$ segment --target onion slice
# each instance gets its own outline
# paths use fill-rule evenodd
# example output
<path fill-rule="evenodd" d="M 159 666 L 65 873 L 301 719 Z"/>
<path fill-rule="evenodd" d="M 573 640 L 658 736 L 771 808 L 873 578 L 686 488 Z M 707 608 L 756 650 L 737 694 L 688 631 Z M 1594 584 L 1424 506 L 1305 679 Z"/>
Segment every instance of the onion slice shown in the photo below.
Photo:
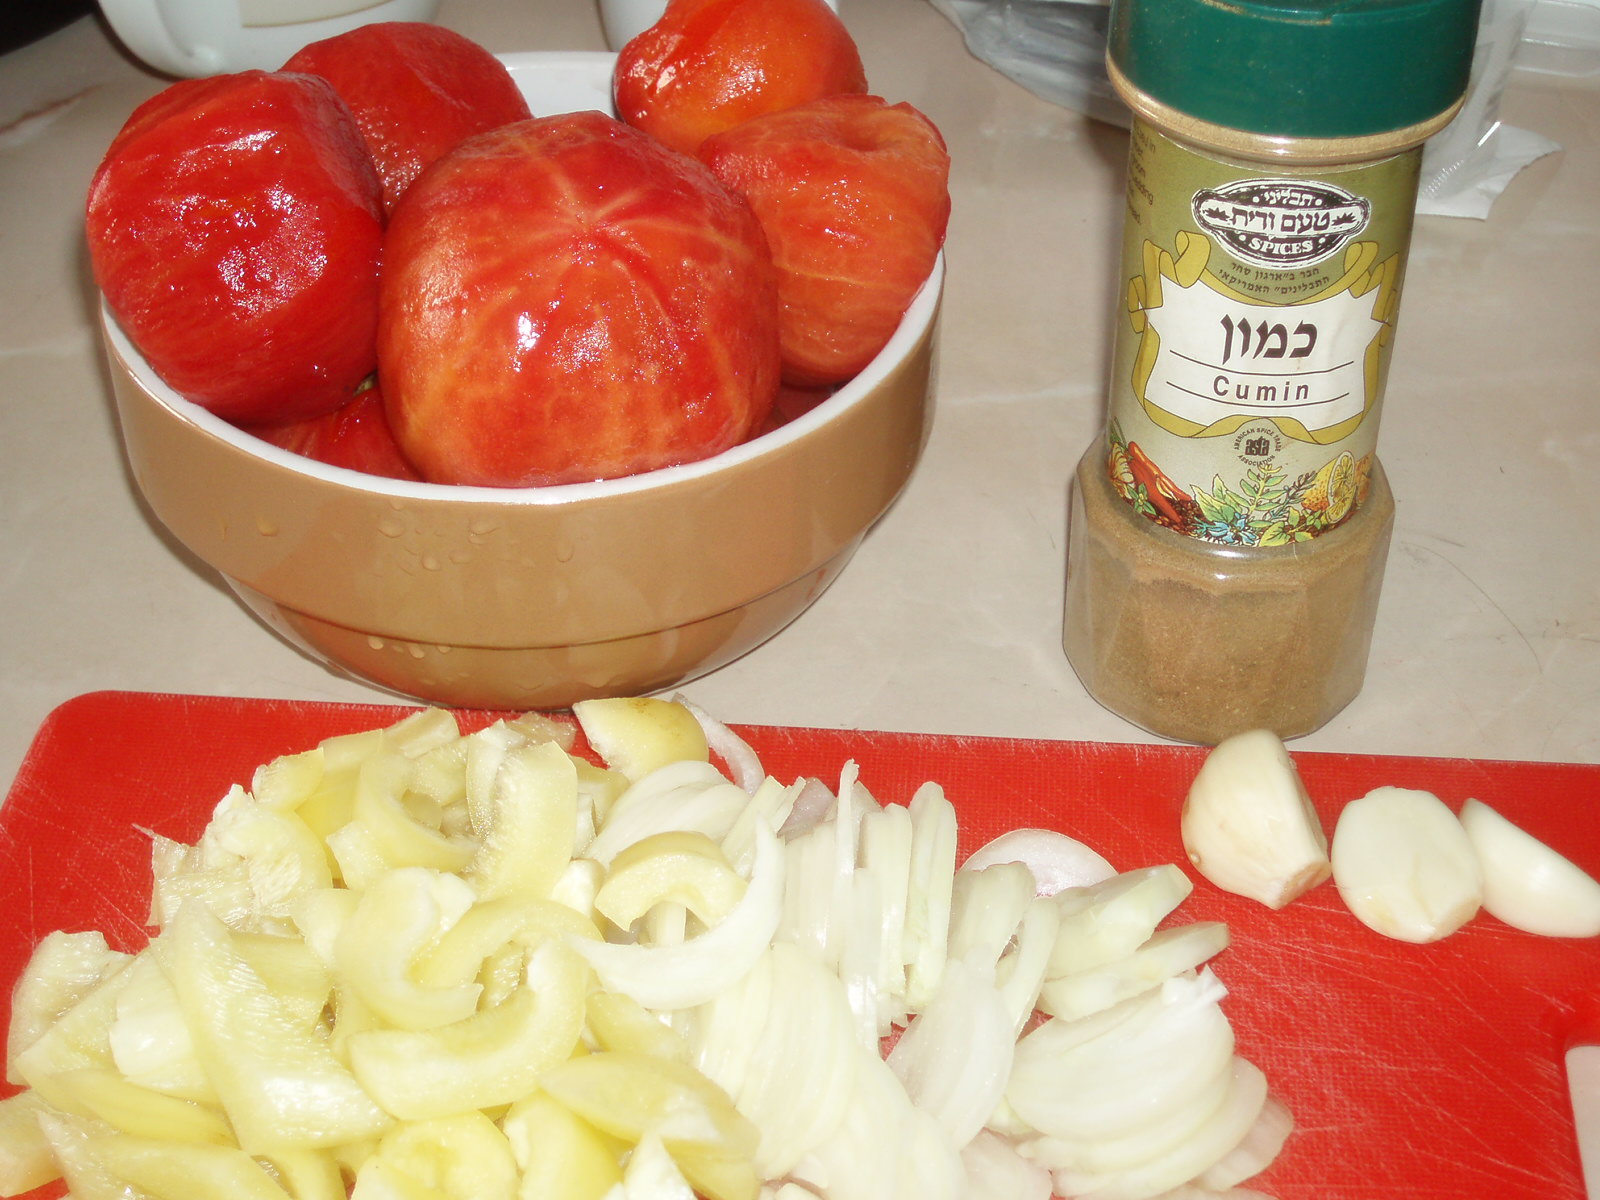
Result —
<path fill-rule="evenodd" d="M 698 723 L 705 737 L 710 752 L 723 760 L 733 782 L 753 796 L 767 775 L 758 756 L 747 742 L 726 725 L 680 694 L 673 699 L 689 712 Z"/>
<path fill-rule="evenodd" d="M 702 933 L 676 945 L 611 944 L 572 938 L 572 947 L 587 960 L 605 986 L 630 996 L 649 1009 L 672 1011 L 702 1005 L 743 977 L 766 951 L 778 926 L 784 896 L 785 856 L 775 833 L 758 823 L 755 830 L 755 860 L 749 885 L 740 901 L 724 920 Z"/>
<path fill-rule="evenodd" d="M 963 868 L 975 870 L 1001 863 L 1021 863 L 1029 868 L 1035 877 L 1038 895 L 1053 895 L 1067 888 L 1089 886 L 1103 881 L 1116 874 L 1115 868 L 1101 855 L 1083 842 L 1057 831 L 1039 828 L 1018 828 L 997 836 L 972 853 L 962 864 Z"/>

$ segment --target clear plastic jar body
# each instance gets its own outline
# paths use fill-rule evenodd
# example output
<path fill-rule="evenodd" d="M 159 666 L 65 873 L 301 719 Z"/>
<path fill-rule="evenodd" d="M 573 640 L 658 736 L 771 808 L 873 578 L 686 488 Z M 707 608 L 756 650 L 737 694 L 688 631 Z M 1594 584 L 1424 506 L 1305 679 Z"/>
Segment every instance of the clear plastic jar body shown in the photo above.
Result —
<path fill-rule="evenodd" d="M 1313 539 L 1267 548 L 1242 548 L 1209 543 L 1153 524 L 1124 501 L 1109 481 L 1103 449 L 1096 444 L 1080 460 L 1072 486 L 1063 647 L 1081 681 L 1096 701 L 1146 730 L 1175 740 L 1211 745 L 1235 733 L 1263 727 L 1286 739 L 1315 731 L 1346 706 L 1363 686 L 1394 516 L 1394 501 L 1381 466 L 1374 462 L 1364 503 L 1339 527 Z"/>

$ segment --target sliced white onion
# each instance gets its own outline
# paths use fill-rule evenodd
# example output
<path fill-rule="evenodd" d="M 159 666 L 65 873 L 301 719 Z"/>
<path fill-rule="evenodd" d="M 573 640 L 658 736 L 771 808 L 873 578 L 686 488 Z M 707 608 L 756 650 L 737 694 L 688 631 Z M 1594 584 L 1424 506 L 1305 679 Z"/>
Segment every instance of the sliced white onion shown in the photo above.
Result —
<path fill-rule="evenodd" d="M 809 1157 L 814 1171 L 825 1180 L 829 1200 L 882 1200 L 903 1195 L 899 1186 L 901 1169 L 900 1150 L 909 1133 L 915 1115 L 903 1087 L 885 1062 L 874 1054 L 855 1055 L 850 1063 L 850 1100 L 847 1114 L 833 1137 L 817 1146 Z"/>
<path fill-rule="evenodd" d="M 838 976 L 853 1015 L 857 1040 L 864 1050 L 876 1052 L 881 1038 L 888 1031 L 880 1024 L 885 1005 L 880 994 L 882 941 L 882 901 L 878 880 L 871 870 L 861 869 L 852 873 L 842 900 L 848 919 L 838 931 L 840 938 Z"/>
<path fill-rule="evenodd" d="M 910 1114 L 907 1133 L 899 1148 L 900 1165 L 897 1195 L 922 1200 L 967 1200 L 968 1190 L 965 1165 L 956 1146 L 952 1144 L 939 1124 L 929 1113 L 913 1107 Z"/>
<path fill-rule="evenodd" d="M 856 898 L 854 880 L 858 859 L 860 821 L 863 810 L 877 807 L 874 800 L 859 786 L 857 765 L 853 760 L 845 763 L 839 781 L 837 805 L 833 819 L 834 830 L 831 878 L 823 882 L 822 895 L 826 897 L 829 916 L 825 962 L 842 968 L 856 920 Z M 875 1010 L 870 1016 L 875 1026 Z"/>
<path fill-rule="evenodd" d="M 1135 1166 L 1119 1171 L 1097 1174 L 1062 1171 L 1053 1173 L 1058 1190 L 1079 1200 L 1151 1200 L 1193 1180 L 1240 1143 L 1257 1118 L 1267 1097 L 1266 1079 L 1259 1069 L 1245 1059 L 1234 1057 L 1224 1099 L 1188 1138 Z"/>
<path fill-rule="evenodd" d="M 758 756 L 747 742 L 726 725 L 681 695 L 674 696 L 674 700 L 688 710 L 702 728 L 710 752 L 724 760 L 733 782 L 753 796 L 767 775 Z"/>
<path fill-rule="evenodd" d="M 1042 1011 L 1073 1020 L 1110 1007 L 1161 984 L 1170 978 L 1198 968 L 1227 947 L 1229 939 L 1228 925 L 1220 922 L 1193 922 L 1159 931 L 1130 954 L 1086 971 L 1072 973 L 1049 980 L 1042 987 L 1038 1004 Z"/>
<path fill-rule="evenodd" d="M 1173 978 L 1158 988 L 1115 1008 L 1084 1019 L 1094 1032 L 1072 1045 L 1072 1023 L 1054 1018 L 1020 1039 L 1006 1098 L 1019 1116 L 1041 1132 L 1073 1142 L 1120 1137 L 1183 1106 L 1198 1104 L 1209 1090 L 1225 1083 L 1234 1046 L 1233 1030 L 1218 1004 L 1225 991 L 1208 970 L 1197 976 Z M 1045 1032 L 1061 1024 L 1068 1027 L 1065 1038 Z"/>
<path fill-rule="evenodd" d="M 965 1146 L 961 1153 L 967 1175 L 970 1200 L 1051 1200 L 1053 1182 L 1048 1170 L 1022 1156 L 1010 1140 L 986 1129 L 982 1131 Z"/>
<path fill-rule="evenodd" d="M 1069 1139 L 1058 1136 L 1042 1136 L 1028 1140 L 1027 1153 L 1035 1162 L 1063 1175 L 1075 1172 L 1084 1187 L 1093 1187 L 1093 1182 L 1083 1182 L 1090 1175 L 1107 1176 L 1139 1165 L 1167 1152 L 1195 1135 L 1227 1097 L 1226 1081 L 1220 1078 L 1217 1086 L 1206 1090 L 1195 1103 L 1175 1108 L 1160 1118 L 1141 1123 L 1124 1135 L 1112 1138 Z M 1230 1079 L 1232 1069 L 1231 1062 L 1227 1070 Z"/>
<path fill-rule="evenodd" d="M 774 831 L 781 828 L 802 786 L 798 781 L 786 786 L 768 776 L 751 796 L 749 802 L 722 839 L 722 848 L 729 862 L 742 873 L 747 873 L 753 861 L 754 847 L 754 826 L 759 823 Z"/>
<path fill-rule="evenodd" d="M 912 854 L 907 896 L 905 933 L 902 946 L 907 968 L 906 1003 L 908 1010 L 917 1011 L 931 999 L 947 957 L 950 913 L 957 849 L 957 825 L 954 807 L 937 784 L 926 783 L 919 787 L 908 806 L 912 822 Z"/>
<path fill-rule="evenodd" d="M 743 789 L 731 783 L 707 762 L 684 761 L 659 769 L 627 789 L 613 805 L 602 826 L 585 850 L 586 856 L 606 865 L 622 850 L 647 836 L 668 831 L 697 831 L 719 841 L 731 831 L 751 799 Z"/>
<path fill-rule="evenodd" d="M 1093 885 L 1064 889 L 1053 898 L 1062 916 L 1048 972 L 1050 978 L 1087 970 L 1123 959 L 1145 943 L 1160 924 L 1193 890 L 1192 880 L 1176 865 L 1168 864 L 1126 871 Z"/>
<path fill-rule="evenodd" d="M 1431 792 L 1393 787 L 1381 787 L 1345 805 L 1336 824 L 1332 847 L 1333 878 L 1342 900 L 1359 921 L 1383 935 L 1413 943 L 1428 943 L 1447 936 L 1476 915 L 1482 901 L 1482 872 L 1471 840 L 1450 809 Z"/>
<path fill-rule="evenodd" d="M 815 777 L 805 779 L 785 821 L 778 832 L 786 839 L 802 835 L 831 814 L 836 803 L 836 798 L 831 788 Z"/>
<path fill-rule="evenodd" d="M 1036 899 L 1033 875 L 1023 864 L 1011 862 L 976 869 L 964 867 L 955 873 L 952 891 L 950 930 L 948 940 L 949 952 L 952 957 L 967 957 L 996 964 L 1011 942 L 1024 915 Z"/>
<path fill-rule="evenodd" d="M 770 1053 L 771 1047 L 761 1047 L 761 1037 L 772 1001 L 774 945 L 738 982 L 716 994 L 710 1001 L 689 1013 L 683 1029 L 697 1068 L 731 1096 L 738 1097 L 755 1067 L 757 1052 Z"/>
<path fill-rule="evenodd" d="M 995 985 L 993 964 L 950 958 L 932 998 L 906 1029 L 886 1059 L 914 1105 L 933 1116 L 953 1145 L 960 1146 L 971 1140 L 1003 1097 L 1015 1049 L 1015 1029 Z"/>
<path fill-rule="evenodd" d="M 632 997 L 648 1009 L 671 1011 L 703 1004 L 744 976 L 764 954 L 778 926 L 784 896 L 785 856 L 775 833 L 758 826 L 754 868 L 746 892 L 728 916 L 713 927 L 675 946 L 603 943 L 573 938 L 572 947 L 589 962 L 604 986 Z"/>
<path fill-rule="evenodd" d="M 1478 799 L 1467 799 L 1458 816 L 1481 865 L 1483 881 L 1483 907 L 1487 912 L 1514 928 L 1544 936 L 1584 938 L 1600 935 L 1600 881 Z"/>
<path fill-rule="evenodd" d="M 860 850 L 861 868 L 871 873 L 877 882 L 881 915 L 878 994 L 880 1003 L 879 1030 L 886 1032 L 889 1025 L 903 1020 L 906 974 L 903 947 L 911 857 L 912 823 L 909 809 L 900 804 L 890 804 L 863 815 Z"/>
<path fill-rule="evenodd" d="M 1109 878 L 1117 872 L 1106 859 L 1084 843 L 1063 833 L 1039 828 L 1019 828 L 999 835 L 972 853 L 961 865 L 968 869 L 978 869 L 998 863 L 1020 862 L 1029 867 L 1036 879 L 1038 895 L 1052 895 L 1066 888 L 1087 886 Z"/>
<path fill-rule="evenodd" d="M 738 1107 L 761 1131 L 756 1164 L 765 1178 L 786 1176 L 816 1148 L 835 1136 L 850 1107 L 856 1060 L 864 1053 L 853 1035 L 851 1016 L 834 978 L 800 948 L 781 944 L 774 946 L 765 965 L 772 979 L 764 1012 L 743 1014 L 756 1025 L 760 1070 L 749 1073 L 733 1096 Z"/>
<path fill-rule="evenodd" d="M 1199 1176 L 1197 1182 L 1203 1187 L 1221 1192 L 1232 1189 L 1266 1169 L 1280 1154 L 1295 1124 L 1292 1114 L 1282 1102 L 1269 1093 L 1255 1122 L 1240 1143 Z"/>
<path fill-rule="evenodd" d="M 1023 917 L 1012 949 L 1002 956 L 996 972 L 1002 999 L 1011 1016 L 1014 1036 L 1019 1036 L 1037 1008 L 1059 926 L 1059 911 L 1050 897 L 1035 897 Z"/>
<path fill-rule="evenodd" d="M 831 927 L 835 916 L 832 905 L 835 862 L 834 845 L 838 828 L 832 820 L 818 823 L 805 834 L 782 843 L 786 863 L 787 882 L 778 937 L 809 949 L 823 965 L 831 968 L 837 964 L 829 957 Z"/>

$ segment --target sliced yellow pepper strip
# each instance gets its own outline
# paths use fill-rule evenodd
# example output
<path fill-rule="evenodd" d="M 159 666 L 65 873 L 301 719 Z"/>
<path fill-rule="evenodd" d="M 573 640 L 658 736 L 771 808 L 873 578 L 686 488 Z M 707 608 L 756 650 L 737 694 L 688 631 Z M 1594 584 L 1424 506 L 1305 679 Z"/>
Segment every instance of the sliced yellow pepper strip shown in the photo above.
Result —
<path fill-rule="evenodd" d="M 586 964 L 564 943 L 552 940 L 539 945 L 530 957 L 525 983 L 501 1004 L 452 1024 L 425 1031 L 370 1029 L 350 1036 L 347 1045 L 353 1072 L 384 1110 L 404 1120 L 425 1119 L 515 1102 L 535 1089 L 545 1071 L 569 1058 L 578 1043 L 584 1020 L 584 1000 L 590 977 Z"/>
<path fill-rule="evenodd" d="M 595 898 L 595 910 L 620 929 L 626 929 L 662 901 L 681 904 L 708 926 L 727 917 L 746 891 L 746 881 L 731 866 L 717 842 L 701 832 L 671 831 L 648 836 L 619 852 L 610 864 L 606 879 Z"/>

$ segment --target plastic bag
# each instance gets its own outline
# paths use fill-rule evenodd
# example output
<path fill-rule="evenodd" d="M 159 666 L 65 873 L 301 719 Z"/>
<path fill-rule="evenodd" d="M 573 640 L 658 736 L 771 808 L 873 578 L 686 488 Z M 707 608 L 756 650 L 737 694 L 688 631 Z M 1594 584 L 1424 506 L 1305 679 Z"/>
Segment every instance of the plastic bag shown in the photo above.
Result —
<path fill-rule="evenodd" d="M 1530 131 L 1503 124 L 1499 119 L 1500 103 L 1535 0 L 1484 0 L 1471 80 L 1463 105 L 1456 117 L 1424 146 L 1417 210 L 1418 214 L 1486 218 L 1495 200 L 1519 171 L 1545 154 L 1561 149 L 1557 143 Z"/>
<path fill-rule="evenodd" d="M 960 28 L 973 55 L 1045 100 L 1109 123 L 1128 126 L 1129 114 L 1107 79 L 1104 63 L 1109 11 L 1105 0 L 932 0 L 931 4 Z"/>
<path fill-rule="evenodd" d="M 931 4 L 959 27 L 972 54 L 1043 99 L 1108 123 L 1128 126 L 1130 114 L 1110 85 L 1104 66 L 1109 5 L 1103 0 L 930 0 Z M 1525 166 L 1560 146 L 1546 137 L 1499 122 L 1500 101 L 1535 0 L 1484 0 L 1472 79 L 1460 114 L 1424 147 L 1418 214 L 1484 218 L 1511 179 Z"/>

